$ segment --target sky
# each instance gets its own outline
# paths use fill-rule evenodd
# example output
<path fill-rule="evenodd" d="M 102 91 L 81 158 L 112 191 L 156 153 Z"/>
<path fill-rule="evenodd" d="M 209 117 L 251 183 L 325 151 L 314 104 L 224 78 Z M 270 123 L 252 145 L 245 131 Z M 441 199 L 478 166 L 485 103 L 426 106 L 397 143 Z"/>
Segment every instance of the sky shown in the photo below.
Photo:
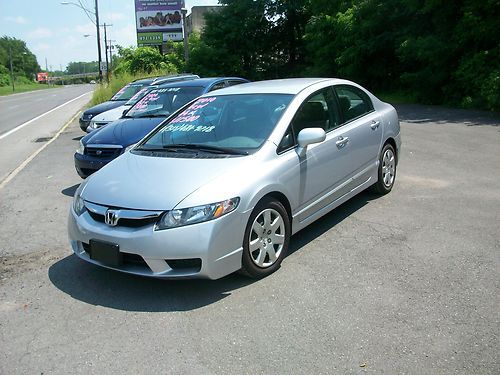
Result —
<path fill-rule="evenodd" d="M 69 62 L 84 61 L 97 61 L 97 50 L 96 27 L 87 17 L 83 10 L 73 5 L 61 5 L 61 0 L 0 0 L 0 36 L 13 37 L 25 41 L 30 51 L 36 55 L 39 64 L 44 70 L 46 58 L 49 70 L 64 70 Z M 108 39 L 116 41 L 114 43 L 125 47 L 137 45 L 135 23 L 134 0 L 98 0 L 99 12 L 99 20 L 101 24 L 105 23 L 114 25 L 108 28 Z M 192 6 L 219 4 L 217 0 L 184 0 L 189 14 Z M 94 0 L 81 0 L 85 7 L 94 11 Z M 102 47 L 104 36 L 101 28 Z M 104 60 L 104 46 L 101 51 Z"/>

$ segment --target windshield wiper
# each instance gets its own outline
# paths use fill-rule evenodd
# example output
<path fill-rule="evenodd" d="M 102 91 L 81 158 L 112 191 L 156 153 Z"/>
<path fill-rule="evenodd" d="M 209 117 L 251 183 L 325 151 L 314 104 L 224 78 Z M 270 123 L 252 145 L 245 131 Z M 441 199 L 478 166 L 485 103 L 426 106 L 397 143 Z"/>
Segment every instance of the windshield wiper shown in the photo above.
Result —
<path fill-rule="evenodd" d="M 229 148 L 215 146 L 200 144 L 171 144 L 162 146 L 165 149 L 174 149 L 193 150 L 205 152 L 210 153 L 220 154 L 241 155 L 248 155 L 248 152 L 246 151 Z"/>

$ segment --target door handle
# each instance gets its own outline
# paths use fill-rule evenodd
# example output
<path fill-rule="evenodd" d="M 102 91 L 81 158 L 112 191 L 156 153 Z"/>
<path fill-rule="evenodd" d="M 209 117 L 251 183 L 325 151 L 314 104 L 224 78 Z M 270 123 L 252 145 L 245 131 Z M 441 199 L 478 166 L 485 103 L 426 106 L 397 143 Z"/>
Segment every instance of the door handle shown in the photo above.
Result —
<path fill-rule="evenodd" d="M 380 121 L 372 121 L 371 125 L 370 126 L 372 130 L 376 130 L 379 126 L 380 125 Z"/>
<path fill-rule="evenodd" d="M 336 147 L 340 149 L 346 146 L 349 141 L 349 139 L 348 137 L 344 137 L 340 136 L 336 142 Z"/>

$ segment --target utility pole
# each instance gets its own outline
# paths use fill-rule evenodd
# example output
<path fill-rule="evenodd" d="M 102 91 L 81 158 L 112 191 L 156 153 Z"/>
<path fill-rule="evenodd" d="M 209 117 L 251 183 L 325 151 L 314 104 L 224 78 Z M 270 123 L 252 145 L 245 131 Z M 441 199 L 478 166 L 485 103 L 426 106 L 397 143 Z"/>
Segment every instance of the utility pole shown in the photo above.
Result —
<path fill-rule="evenodd" d="M 47 58 L 45 58 L 46 67 L 47 77 L 47 85 L 49 85 L 49 72 L 48 67 Z"/>
<path fill-rule="evenodd" d="M 11 48 L 9 45 L 9 52 L 10 70 L 11 79 L 12 85 L 12 89 L 14 93 L 15 90 L 14 77 L 13 72 L 12 55 Z"/>
<path fill-rule="evenodd" d="M 108 84 L 109 82 L 109 66 L 107 49 L 108 49 L 107 31 L 107 27 L 112 26 L 114 25 L 110 24 L 112 25 L 108 25 L 105 23 L 103 24 L 104 30 L 105 48 L 106 49 L 105 53 L 106 69 L 106 74 Z"/>
<path fill-rule="evenodd" d="M 115 40 L 108 40 L 109 44 L 109 50 L 110 66 L 112 70 L 113 68 L 113 53 L 112 51 L 113 47 L 112 43 L 117 41 Z"/>
<path fill-rule="evenodd" d="M 182 8 L 181 10 L 183 26 L 183 36 L 184 56 L 185 62 L 187 65 L 189 58 L 188 35 L 187 24 L 186 20 L 187 10 L 186 8 Z"/>
<path fill-rule="evenodd" d="M 96 19 L 97 39 L 98 56 L 99 72 L 99 81 L 102 85 L 102 80 L 103 76 L 102 74 L 101 63 L 102 59 L 101 57 L 100 38 L 100 28 L 99 24 L 98 5 L 98 0 L 95 0 L 95 15 Z"/>

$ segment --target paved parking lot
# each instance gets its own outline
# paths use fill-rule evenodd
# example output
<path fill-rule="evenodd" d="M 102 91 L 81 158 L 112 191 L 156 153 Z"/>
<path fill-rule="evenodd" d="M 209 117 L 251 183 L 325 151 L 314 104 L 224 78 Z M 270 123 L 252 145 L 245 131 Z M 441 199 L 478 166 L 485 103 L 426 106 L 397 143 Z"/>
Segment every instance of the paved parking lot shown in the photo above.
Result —
<path fill-rule="evenodd" d="M 66 233 L 66 219 L 71 197 L 80 181 L 73 168 L 72 156 L 81 132 L 76 121 L 0 191 L 0 373 L 152 373 L 215 374 L 366 373 L 483 373 L 500 374 L 499 346 L 500 196 L 500 121 L 482 113 L 418 106 L 398 107 L 402 123 L 403 147 L 395 188 L 390 195 L 379 197 L 364 192 L 293 237 L 290 252 L 279 271 L 264 280 L 253 281 L 234 274 L 220 280 L 165 281 L 146 279 L 100 269 L 71 256 Z"/>

